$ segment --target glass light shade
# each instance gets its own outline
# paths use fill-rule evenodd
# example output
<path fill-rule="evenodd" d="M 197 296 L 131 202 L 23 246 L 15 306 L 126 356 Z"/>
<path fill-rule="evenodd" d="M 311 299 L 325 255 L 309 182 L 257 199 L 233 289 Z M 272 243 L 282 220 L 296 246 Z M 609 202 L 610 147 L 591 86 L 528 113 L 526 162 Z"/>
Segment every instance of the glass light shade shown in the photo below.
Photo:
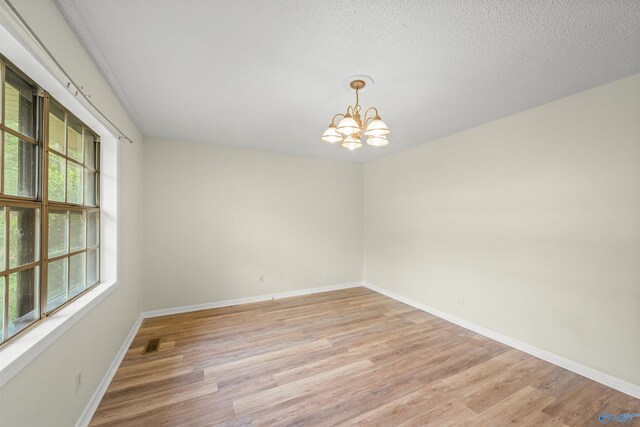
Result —
<path fill-rule="evenodd" d="M 326 142 L 332 143 L 341 142 L 343 138 L 339 133 L 337 133 L 335 124 L 331 124 L 323 134 L 321 139 Z"/>
<path fill-rule="evenodd" d="M 337 129 L 336 129 L 338 133 L 348 136 L 359 132 L 360 130 L 357 122 L 349 115 L 342 119 L 338 125 Z"/>
<path fill-rule="evenodd" d="M 324 141 L 333 144 L 339 142 L 340 142 L 344 139 L 340 136 L 323 136 L 322 139 Z"/>
<path fill-rule="evenodd" d="M 370 122 L 364 134 L 367 136 L 372 136 L 377 137 L 385 135 L 391 132 L 390 131 L 385 123 L 378 117 L 374 119 L 374 120 Z"/>
<path fill-rule="evenodd" d="M 386 146 L 390 143 L 389 142 L 385 136 L 372 136 L 368 137 L 366 142 L 370 145 L 376 147 L 381 147 Z"/>
<path fill-rule="evenodd" d="M 348 149 L 350 150 L 354 150 L 362 147 L 362 144 L 360 140 L 359 135 L 353 135 L 346 137 L 343 143 L 342 144 L 343 147 Z"/>

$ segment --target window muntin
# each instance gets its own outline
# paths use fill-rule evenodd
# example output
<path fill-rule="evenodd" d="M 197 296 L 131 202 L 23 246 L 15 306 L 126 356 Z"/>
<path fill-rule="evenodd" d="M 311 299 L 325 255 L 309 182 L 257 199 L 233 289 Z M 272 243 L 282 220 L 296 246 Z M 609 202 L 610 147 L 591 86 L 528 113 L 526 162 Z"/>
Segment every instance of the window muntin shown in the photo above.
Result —
<path fill-rule="evenodd" d="M 66 152 L 66 111 L 53 102 L 49 102 L 48 123 L 48 142 L 50 148 L 59 152 L 62 153 Z"/>
<path fill-rule="evenodd" d="M 55 129 L 52 136 L 50 129 L 47 145 L 48 157 L 48 201 L 53 202 L 63 202 L 68 204 L 90 206 L 97 206 L 99 174 L 98 161 L 99 144 L 98 139 L 92 131 L 50 98 L 49 103 L 50 107 L 49 118 L 53 120 Z"/>
<path fill-rule="evenodd" d="M 9 228 L 8 232 L 9 238 L 9 246 L 8 269 L 15 269 L 25 265 L 32 264 L 39 261 L 40 229 L 39 221 L 40 213 L 40 209 L 36 208 L 14 206 L 7 209 L 8 220 Z"/>
<path fill-rule="evenodd" d="M 13 336 L 24 329 L 29 326 L 40 318 L 39 309 L 39 268 L 36 267 L 18 271 L 5 277 L 5 286 L 8 286 L 8 296 L 7 337 Z"/>
<path fill-rule="evenodd" d="M 0 346 L 99 282 L 100 221 L 99 198 L 99 140 L 95 133 L 19 71 L 0 57 L 1 82 L 0 125 Z"/>
<path fill-rule="evenodd" d="M 93 132 L 53 99 L 49 98 L 47 104 L 49 121 L 53 120 L 53 134 L 50 122 L 48 126 L 49 132 L 45 140 L 47 159 L 46 191 L 47 207 L 47 244 L 48 258 L 46 262 L 46 298 L 43 309 L 45 313 L 49 313 L 68 301 L 99 282 L 99 200 L 99 141 Z"/>
<path fill-rule="evenodd" d="M 0 127 L 2 134 L 1 150 L 2 157 L 0 179 L 0 195 L 10 197 L 14 196 L 33 200 L 37 198 L 38 171 L 40 167 L 38 143 L 35 138 L 38 100 L 35 94 L 35 87 L 22 78 L 18 73 L 2 64 L 2 119 L 0 123 Z"/>
<path fill-rule="evenodd" d="M 4 194 L 29 198 L 36 198 L 37 182 L 36 183 L 38 162 L 38 146 L 7 133 L 4 142 Z"/>
<path fill-rule="evenodd" d="M 71 298 L 98 283 L 98 271 L 93 267 L 97 264 L 94 259 L 99 250 L 99 209 L 83 209 L 76 207 L 69 208 L 72 210 L 61 210 L 57 207 L 48 209 L 48 231 L 47 296 L 45 312 L 53 310 Z"/>
<path fill-rule="evenodd" d="M 83 204 L 83 177 L 82 166 L 76 164 L 72 162 L 67 161 L 67 203 L 76 204 Z"/>
<path fill-rule="evenodd" d="M 3 235 L 3 253 L 0 258 L 3 262 L 0 268 L 0 286 L 3 292 L 2 298 L 3 320 L 1 337 L 5 340 L 15 335 L 40 318 L 40 303 L 39 299 L 40 285 L 40 218 L 41 208 L 37 203 L 25 202 L 15 202 L 0 200 L 0 231 Z"/>
<path fill-rule="evenodd" d="M 49 201 L 60 202 L 65 202 L 66 198 L 66 161 L 62 157 L 50 152 L 48 154 L 48 178 L 47 182 L 48 186 L 48 197 Z"/>
<path fill-rule="evenodd" d="M 35 123 L 36 100 L 33 86 L 23 79 L 13 70 L 5 67 L 4 84 L 4 117 L 3 124 L 9 128 L 21 134 L 34 139 Z"/>
<path fill-rule="evenodd" d="M 48 266 L 47 289 L 47 301 L 45 309 L 47 311 L 53 310 L 63 304 L 68 300 L 68 291 L 67 287 L 68 279 L 68 261 L 66 257 L 57 261 L 49 262 Z"/>

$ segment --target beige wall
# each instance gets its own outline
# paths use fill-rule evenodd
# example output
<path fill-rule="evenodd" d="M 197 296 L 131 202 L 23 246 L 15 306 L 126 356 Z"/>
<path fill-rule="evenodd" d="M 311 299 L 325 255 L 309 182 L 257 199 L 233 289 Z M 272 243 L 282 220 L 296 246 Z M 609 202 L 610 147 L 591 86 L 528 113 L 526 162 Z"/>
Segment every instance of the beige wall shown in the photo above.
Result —
<path fill-rule="evenodd" d="M 146 213 L 144 232 L 145 309 L 149 310 L 189 305 L 331 285 L 362 281 L 362 166 L 357 164 L 178 141 L 146 140 L 144 152 L 144 201 Z M 264 284 L 258 284 L 258 275 L 264 275 Z"/>
<path fill-rule="evenodd" d="M 364 165 L 360 165 L 192 143 L 155 140 L 145 142 L 105 81 L 50 1 L 12 0 L 20 11 L 70 73 L 92 94 L 92 100 L 138 142 L 119 146 L 119 288 L 0 390 L 0 426 L 73 426 L 105 373 L 141 310 L 149 310 L 360 281 L 364 259 L 364 279 L 371 283 L 636 384 L 640 384 L 640 134 L 640 76 L 629 78 Z M 74 374 L 81 367 L 84 372 L 84 388 L 75 395 Z M 264 285 L 256 283 L 259 275 L 265 275 Z"/>
<path fill-rule="evenodd" d="M 366 164 L 364 168 L 364 277 L 365 281 L 635 384 L 640 384 L 640 74 Z M 464 296 L 464 306 L 457 303 Z"/>
<path fill-rule="evenodd" d="M 141 267 L 142 207 L 142 138 L 104 79 L 83 49 L 51 1 L 12 0 L 12 2 L 47 46 L 76 80 L 92 95 L 91 100 L 125 131 L 137 141 L 135 145 L 120 144 L 118 156 L 119 180 L 119 221 L 118 288 L 9 382 L 0 389 L 0 425 L 10 427 L 26 426 L 70 427 L 74 425 L 112 362 L 139 314 L 142 285 Z M 83 386 L 79 394 L 75 394 L 74 376 L 78 369 L 83 369 Z"/>

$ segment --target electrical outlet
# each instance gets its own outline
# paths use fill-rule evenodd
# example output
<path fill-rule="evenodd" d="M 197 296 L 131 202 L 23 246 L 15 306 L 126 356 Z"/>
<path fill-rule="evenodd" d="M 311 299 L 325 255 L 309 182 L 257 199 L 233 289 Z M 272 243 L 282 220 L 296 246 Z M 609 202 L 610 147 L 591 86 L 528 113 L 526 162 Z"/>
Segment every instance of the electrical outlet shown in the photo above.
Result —
<path fill-rule="evenodd" d="M 460 296 L 459 298 L 458 296 L 458 303 L 459 305 L 463 305 L 464 307 L 465 303 L 465 298 L 464 296 Z"/>
<path fill-rule="evenodd" d="M 264 282 L 264 275 L 259 275 L 258 278 L 258 282 L 259 284 L 263 284 Z"/>
<path fill-rule="evenodd" d="M 82 369 L 80 370 L 78 370 L 75 375 L 75 390 L 76 394 L 78 394 L 82 387 L 83 376 L 83 372 Z"/>

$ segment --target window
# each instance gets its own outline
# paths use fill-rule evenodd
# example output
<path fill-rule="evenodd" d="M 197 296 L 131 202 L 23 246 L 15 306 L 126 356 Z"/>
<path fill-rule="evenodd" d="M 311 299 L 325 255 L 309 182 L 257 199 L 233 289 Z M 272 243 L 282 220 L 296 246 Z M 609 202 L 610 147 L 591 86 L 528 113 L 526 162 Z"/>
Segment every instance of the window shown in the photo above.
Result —
<path fill-rule="evenodd" d="M 0 346 L 99 282 L 100 222 L 99 195 L 99 139 L 95 133 L 4 59 L 0 59 L 1 82 L 0 125 Z"/>

